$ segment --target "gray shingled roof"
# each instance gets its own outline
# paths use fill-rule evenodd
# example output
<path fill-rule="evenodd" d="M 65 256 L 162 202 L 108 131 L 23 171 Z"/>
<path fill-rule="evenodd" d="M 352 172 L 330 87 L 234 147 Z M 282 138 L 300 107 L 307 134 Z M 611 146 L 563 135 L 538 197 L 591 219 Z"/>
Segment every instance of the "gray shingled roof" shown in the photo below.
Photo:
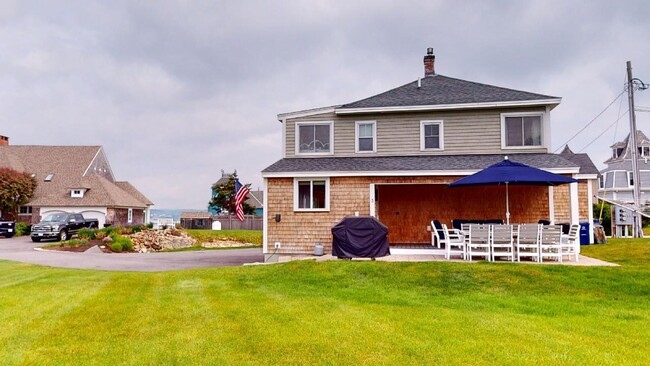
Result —
<path fill-rule="evenodd" d="M 340 157 L 318 158 L 285 158 L 280 160 L 263 170 L 262 173 L 313 172 L 344 172 L 423 171 L 477 170 L 483 169 L 504 159 L 504 154 L 491 154 L 489 155 L 438 155 L 416 156 L 386 157 Z M 576 164 L 557 154 L 513 154 L 507 156 L 511 160 L 542 169 L 565 168 L 579 168 Z"/>
<path fill-rule="evenodd" d="M 579 174 L 594 174 L 598 175 L 599 171 L 598 169 L 588 155 L 589 154 L 581 153 L 576 154 L 566 145 L 562 152 L 560 154 L 562 157 L 574 163 L 580 167 Z"/>
<path fill-rule="evenodd" d="M 96 156 L 102 150 L 101 146 L 49 146 L 27 145 L 0 146 L 0 167 L 8 167 L 33 174 L 38 184 L 34 197 L 29 204 L 36 207 L 59 206 L 79 207 L 84 206 L 131 207 L 146 207 L 153 204 L 146 197 L 128 182 L 114 182 L 111 172 L 102 175 L 92 172 L 85 173 Z M 70 189 L 84 188 L 89 189 L 82 198 L 73 198 L 70 194 Z M 53 179 L 45 183 L 44 178 L 53 173 Z"/>
<path fill-rule="evenodd" d="M 556 97 L 522 91 L 457 79 L 437 74 L 421 78 L 421 88 L 417 87 L 417 81 L 412 82 L 377 95 L 341 106 L 339 110 L 362 108 L 438 105 L 480 103 L 526 101 L 560 99 Z"/>

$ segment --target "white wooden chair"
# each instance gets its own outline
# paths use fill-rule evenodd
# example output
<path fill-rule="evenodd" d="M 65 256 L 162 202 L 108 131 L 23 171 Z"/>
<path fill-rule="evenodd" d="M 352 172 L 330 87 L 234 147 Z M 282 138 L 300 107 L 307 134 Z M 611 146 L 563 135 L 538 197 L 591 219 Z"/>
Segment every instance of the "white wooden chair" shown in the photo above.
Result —
<path fill-rule="evenodd" d="M 474 256 L 483 257 L 488 261 L 490 261 L 490 237 L 491 233 L 490 226 L 488 225 L 471 224 L 469 227 L 469 236 L 467 246 L 467 258 L 470 262 Z"/>
<path fill-rule="evenodd" d="M 442 229 L 446 238 L 445 245 L 445 257 L 448 261 L 452 255 L 460 255 L 462 259 L 466 259 L 466 252 L 465 239 L 461 232 L 454 231 L 449 231 L 446 224 L 442 224 Z"/>
<path fill-rule="evenodd" d="M 435 248 L 440 248 L 444 241 L 444 232 L 442 231 L 442 227 L 439 221 L 435 220 L 431 220 L 431 240 L 432 246 L 437 247 Z"/>
<path fill-rule="evenodd" d="M 520 262 L 522 257 L 530 257 L 533 261 L 538 262 L 540 261 L 540 224 L 520 224 L 515 233 L 517 238 L 515 247 L 517 252 L 517 261 Z"/>
<path fill-rule="evenodd" d="M 543 262 L 543 258 L 553 258 L 562 264 L 562 243 L 561 245 L 562 227 L 559 225 L 545 225 L 541 227 L 540 242 L 540 262 Z"/>
<path fill-rule="evenodd" d="M 498 257 L 504 257 L 513 262 L 515 258 L 513 240 L 513 229 L 512 225 L 492 225 L 492 231 L 490 243 L 490 248 L 492 260 L 493 262 Z"/>
<path fill-rule="evenodd" d="M 571 225 L 568 235 L 562 235 L 561 241 L 562 257 L 567 256 L 570 261 L 572 255 L 577 263 L 579 261 L 580 244 L 579 233 L 580 229 L 580 225 L 576 224 Z"/>

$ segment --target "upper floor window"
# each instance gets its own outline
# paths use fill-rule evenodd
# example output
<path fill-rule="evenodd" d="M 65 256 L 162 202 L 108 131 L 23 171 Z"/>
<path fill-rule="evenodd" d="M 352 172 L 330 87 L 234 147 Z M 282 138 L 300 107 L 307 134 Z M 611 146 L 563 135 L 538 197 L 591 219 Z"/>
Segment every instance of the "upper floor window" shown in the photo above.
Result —
<path fill-rule="evenodd" d="M 632 172 L 630 171 L 631 172 L 627 172 L 628 178 L 628 185 L 629 187 L 633 187 L 634 185 L 634 176 Z"/>
<path fill-rule="evenodd" d="M 421 121 L 420 136 L 420 148 L 422 151 L 427 150 L 440 150 L 444 149 L 443 140 L 443 121 Z"/>
<path fill-rule="evenodd" d="M 542 114 L 534 113 L 536 114 L 502 114 L 502 124 L 504 143 L 502 144 L 504 148 L 513 147 L 542 147 Z"/>
<path fill-rule="evenodd" d="M 643 157 L 649 157 L 650 155 L 650 147 L 639 147 L 639 154 Z"/>
<path fill-rule="evenodd" d="M 317 122 L 315 123 L 297 123 L 296 126 L 297 131 L 296 144 L 296 153 L 303 154 L 329 154 L 333 153 L 332 145 L 333 129 L 333 122 Z"/>
<path fill-rule="evenodd" d="M 355 123 L 356 127 L 356 137 L 355 142 L 356 152 L 376 152 L 376 121 L 359 121 Z"/>
<path fill-rule="evenodd" d="M 299 211 L 329 211 L 329 178 L 300 179 L 294 179 L 294 210 Z"/>

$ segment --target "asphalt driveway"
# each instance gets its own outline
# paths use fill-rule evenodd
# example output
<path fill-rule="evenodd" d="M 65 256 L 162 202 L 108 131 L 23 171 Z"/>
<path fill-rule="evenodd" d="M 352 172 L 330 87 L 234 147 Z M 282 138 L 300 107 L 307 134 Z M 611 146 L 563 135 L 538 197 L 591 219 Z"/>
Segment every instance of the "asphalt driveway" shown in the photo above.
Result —
<path fill-rule="evenodd" d="M 28 236 L 7 239 L 0 237 L 0 259 L 3 259 L 46 266 L 82 269 L 91 269 L 115 271 L 165 271 L 185 269 L 243 265 L 245 263 L 263 262 L 264 257 L 260 248 L 217 250 L 159 253 L 102 253 L 98 251 L 94 251 L 79 253 L 55 251 L 38 251 L 33 248 L 44 243 L 33 243 Z"/>

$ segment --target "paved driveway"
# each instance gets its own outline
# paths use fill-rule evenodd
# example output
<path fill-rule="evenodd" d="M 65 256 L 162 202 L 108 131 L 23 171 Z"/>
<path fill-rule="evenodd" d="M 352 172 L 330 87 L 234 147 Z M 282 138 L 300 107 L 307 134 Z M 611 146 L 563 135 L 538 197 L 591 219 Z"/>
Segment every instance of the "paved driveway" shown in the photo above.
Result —
<path fill-rule="evenodd" d="M 37 251 L 32 248 L 43 243 L 33 243 L 27 235 L 26 237 L 0 238 L 0 259 L 4 259 L 21 262 L 56 267 L 84 269 L 93 269 L 117 271 L 162 271 L 197 268 L 229 266 L 237 266 L 245 263 L 262 262 L 264 257 L 261 248 L 195 251 L 188 252 L 150 253 L 103 253 L 95 251 L 80 253 L 53 251 Z"/>

